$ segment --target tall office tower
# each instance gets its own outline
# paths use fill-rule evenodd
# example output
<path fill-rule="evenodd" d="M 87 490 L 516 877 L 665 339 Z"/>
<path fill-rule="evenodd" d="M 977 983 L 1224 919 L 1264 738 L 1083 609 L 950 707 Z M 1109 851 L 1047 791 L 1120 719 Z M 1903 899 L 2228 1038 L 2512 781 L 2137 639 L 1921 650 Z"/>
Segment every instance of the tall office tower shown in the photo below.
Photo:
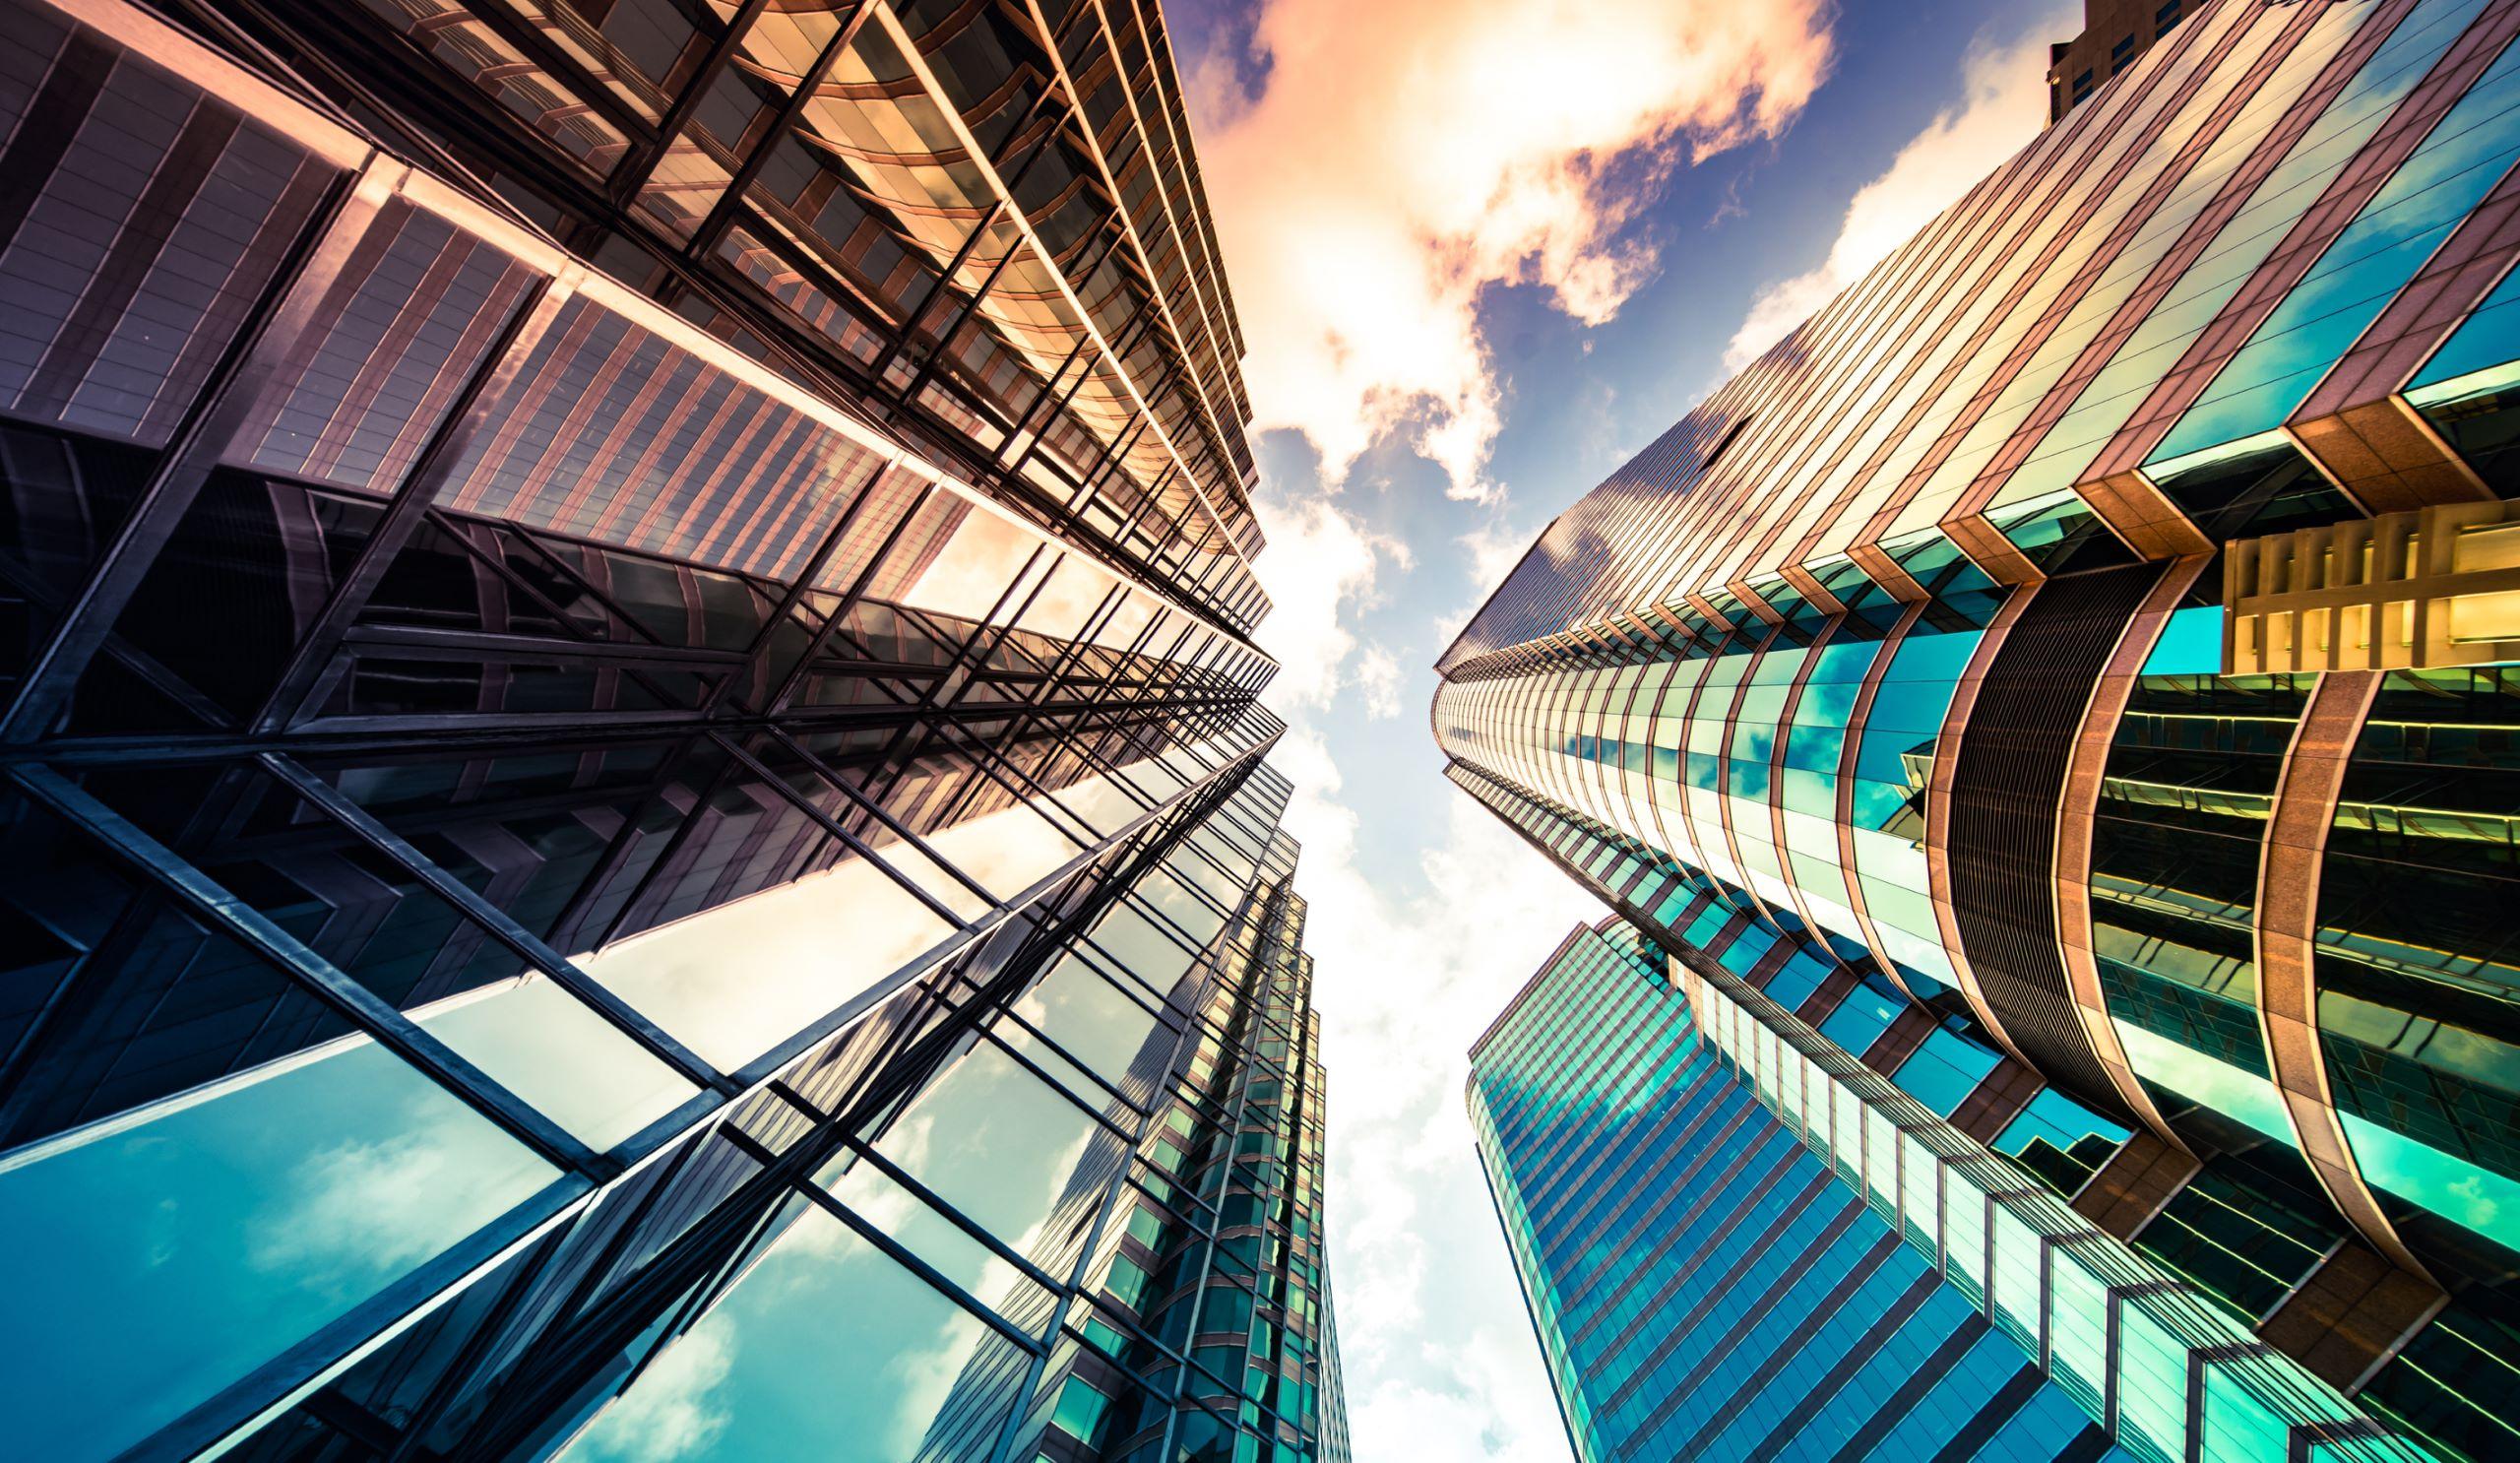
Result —
<path fill-rule="evenodd" d="M 1433 720 L 1456 782 L 1550 847 L 1714 991 L 1727 975 L 2056 1192 L 2156 1275 L 2208 1295 L 2233 1329 L 2441 1458 L 2500 1458 L 2519 1444 L 2520 898 L 2513 833 L 2520 780 L 2520 541 L 2515 240 L 2506 223 L 2520 181 L 2520 6 L 2463 0 L 2266 6 L 2207 5 L 1552 524 L 1444 656 Z"/>
<path fill-rule="evenodd" d="M 1571 932 L 1473 1049 L 1469 1103 L 1482 1160 L 1578 1458 L 1589 1463 L 1814 1457 L 2092 1459 L 2108 1453 L 2107 1436 L 2025 1353 L 1935 1273 L 1933 1257 L 1901 1244 L 1897 1209 L 1878 1215 L 1736 1080 L 1666 976 L 1664 956 L 1622 920 Z"/>
<path fill-rule="evenodd" d="M 2083 0 L 2083 30 L 2070 40 L 2050 44 L 2048 76 L 2049 120 L 2051 124 L 2085 101 L 2101 84 L 2130 67 L 2137 56 L 2167 34 L 2198 5 L 2192 0 Z"/>
<path fill-rule="evenodd" d="M 0 46 L 0 1203 L 3 1452 L 31 1457 L 440 1458 L 1307 1459 L 1345 1454 L 1319 1227 L 1321 1080 L 1266 712 L 1235 340 L 1155 8 L 702 5 L 647 0 L 443 6 L 5 0 Z"/>

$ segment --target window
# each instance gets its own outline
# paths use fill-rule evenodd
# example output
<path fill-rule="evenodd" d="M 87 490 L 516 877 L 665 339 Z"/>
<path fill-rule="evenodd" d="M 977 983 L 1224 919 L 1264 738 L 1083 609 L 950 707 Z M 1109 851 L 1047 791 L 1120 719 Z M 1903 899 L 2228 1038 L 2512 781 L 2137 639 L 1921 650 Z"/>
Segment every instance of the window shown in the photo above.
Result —
<path fill-rule="evenodd" d="M 2135 51 L 2135 38 L 2131 33 L 2122 37 L 2111 47 L 2111 75 L 2122 69 L 2132 58 Z"/>
<path fill-rule="evenodd" d="M 2078 103 L 2090 95 L 2094 85 L 2094 72 L 2087 68 L 2075 77 L 2072 89 L 2072 100 Z"/>
<path fill-rule="evenodd" d="M 2170 0 L 2157 9 L 2155 38 L 2167 33 L 2183 18 L 2180 0 Z"/>
<path fill-rule="evenodd" d="M 1088 1442 L 1094 1441 L 1097 1426 L 1111 1401 L 1105 1394 L 1072 1376 L 1062 1390 L 1053 1413 L 1053 1423 L 1071 1435 Z"/>

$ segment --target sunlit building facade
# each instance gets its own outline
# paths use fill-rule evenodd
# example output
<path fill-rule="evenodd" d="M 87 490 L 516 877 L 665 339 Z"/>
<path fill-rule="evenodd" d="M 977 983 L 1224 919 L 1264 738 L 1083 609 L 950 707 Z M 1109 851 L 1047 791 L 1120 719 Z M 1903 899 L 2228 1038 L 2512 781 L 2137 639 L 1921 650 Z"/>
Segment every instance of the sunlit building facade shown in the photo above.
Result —
<path fill-rule="evenodd" d="M 2048 1190 L 2167 1283 L 2192 1288 L 2254 1344 L 2352 1400 L 2371 1429 L 2446 1458 L 2499 1458 L 2519 1445 L 2520 1000 L 2514 816 L 2520 814 L 2520 515 L 2512 511 L 2520 352 L 2510 198 L 2520 190 L 2520 11 L 2467 0 L 2265 6 L 2225 2 L 2190 11 L 2111 81 L 1553 523 L 1443 657 L 1433 724 L 1458 785 L 1530 832 L 1690 970 L 1720 971 Z"/>
<path fill-rule="evenodd" d="M 10 933 L 0 1032 L 0 1327 L 15 1341 L 0 1386 L 12 1457 L 390 1458 L 1344 1459 L 1320 1224 L 1322 1072 L 1265 682 L 1237 337 L 1156 9 L 614 4 L 138 5 L 6 0 L 0 48 L 0 917 Z"/>

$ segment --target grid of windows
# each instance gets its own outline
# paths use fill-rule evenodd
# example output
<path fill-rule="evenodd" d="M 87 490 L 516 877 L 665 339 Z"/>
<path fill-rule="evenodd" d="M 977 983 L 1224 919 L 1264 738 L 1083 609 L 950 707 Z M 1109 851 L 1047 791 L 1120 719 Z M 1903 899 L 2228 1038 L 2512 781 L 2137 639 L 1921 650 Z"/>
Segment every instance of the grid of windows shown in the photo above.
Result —
<path fill-rule="evenodd" d="M 1622 922 L 1574 931 L 1474 1049 L 1469 1101 L 1483 1163 L 1579 1456 L 1591 1463 L 1621 1459 L 1935 1456 L 2101 1459 L 2122 1457 L 2039 1375 L 2035 1364 L 1897 1240 L 1892 1226 L 1830 1180 L 1828 1170 L 1733 1079 L 1661 970 L 1661 955 Z"/>
<path fill-rule="evenodd" d="M 1453 778 L 1670 948 L 1708 956 L 2255 1324 L 2261 1336 L 2449 1458 L 2487 1459 L 2513 1444 L 2513 1368 L 2492 1356 L 2520 1274 L 2519 1024 L 2511 921 L 2511 668 L 2426 666 L 2406 616 L 2303 622 L 2355 641 L 2374 669 L 2229 676 L 2221 557 L 2226 545 L 2516 491 L 2520 240 L 2505 225 L 2520 158 L 2520 12 L 2479 0 L 2388 0 L 2371 6 L 2171 6 L 2094 9 L 2095 32 L 2057 54 L 2051 83 L 2088 99 L 1556 519 L 1441 657 L 1432 723 Z M 2428 549 L 2486 574 L 2504 565 L 2476 536 Z"/>
<path fill-rule="evenodd" d="M 1078 6 L 1051 37 L 968 12 L 952 23 L 755 5 L 170 7 L 4 0 L 0 104 L 0 1230 L 14 1254 L 0 1323 L 29 1347 L 0 1373 L 13 1449 L 49 1458 L 822 1457 L 1309 1463 L 1348 1456 L 1323 1252 L 1319 1040 L 1264 684 L 1235 339 L 1156 11 Z M 937 207 L 945 175 L 1006 192 Z M 907 114 L 955 138 L 910 146 Z M 951 240 L 902 226 L 911 203 Z"/>
<path fill-rule="evenodd" d="M 1224 622 L 1246 632 L 1267 606 L 1248 562 L 1263 541 L 1247 501 L 1253 480 L 1238 325 L 1218 255 L 1160 9 L 1072 3 L 1043 18 L 983 7 L 936 17 L 886 2 L 831 14 L 758 5 L 718 10 L 640 0 L 603 5 L 216 5 L 198 9 L 299 60 L 301 75 L 415 159 L 444 155 L 502 189 L 502 203 L 566 240 L 610 279 L 669 304 L 709 333 L 901 426 L 1001 501 L 1088 538 Z M 740 439 L 759 426 L 722 409 L 714 382 L 650 340 L 599 327 L 584 338 L 563 332 L 559 390 L 546 427 L 635 478 L 676 437 Z M 410 277 L 415 310 L 462 284 L 463 259 Z M 570 415 L 568 399 L 592 393 L 591 414 Z M 391 307 L 375 301 L 364 324 L 384 325 Z M 606 499 L 635 515 L 646 498 Z"/>
<path fill-rule="evenodd" d="M 1688 1001 L 1728 1065 L 1813 1154 L 1849 1176 L 1850 1186 L 2002 1333 L 2037 1354 L 2053 1383 L 2093 1416 L 2105 1420 L 2119 1449 L 2134 1459 L 2255 1459 L 2305 1453 L 2413 1462 L 2426 1455 L 2412 1440 L 2380 1433 L 2330 1441 L 2362 1421 L 2353 1402 L 2266 1348 L 2189 1286 L 2170 1280 L 2049 1194 L 2019 1187 L 2017 1171 L 1996 1163 L 1921 1105 L 1716 964 L 1686 963 Z"/>

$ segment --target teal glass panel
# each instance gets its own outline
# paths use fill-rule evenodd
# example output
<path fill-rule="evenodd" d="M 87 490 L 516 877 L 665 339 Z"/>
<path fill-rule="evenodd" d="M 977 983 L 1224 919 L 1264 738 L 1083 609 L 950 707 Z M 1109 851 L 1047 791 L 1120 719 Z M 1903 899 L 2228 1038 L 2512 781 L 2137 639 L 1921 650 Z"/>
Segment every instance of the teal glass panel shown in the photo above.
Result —
<path fill-rule="evenodd" d="M 2051 1377 L 2090 1412 L 2100 1414 L 2109 1377 L 2108 1340 L 2110 1300 L 2106 1281 L 2091 1269 L 2080 1244 L 2056 1244 L 2050 1250 L 2049 1337 Z"/>
<path fill-rule="evenodd" d="M 1959 679 L 1982 638 L 1976 630 L 1933 633 L 1922 620 L 1896 646 L 1858 742 L 1855 785 L 1851 791 L 1856 865 L 1867 908 L 1894 957 L 1943 982 L 1951 971 L 1928 896 L 1929 879 L 1922 850 L 1924 795 L 1940 731 Z"/>
<path fill-rule="evenodd" d="M 1864 1108 L 1859 1098 L 1843 1084 L 1832 1083 L 1829 1090 L 1831 1095 L 1830 1157 L 1839 1175 L 1851 1185 L 1860 1185 L 1862 1178 L 1862 1126 Z"/>
<path fill-rule="evenodd" d="M 1903 1233 L 1909 1243 L 1929 1256 L 1936 1251 L 1942 1228 L 1939 1183 L 1942 1168 L 1937 1156 L 1913 1134 L 1901 1133 L 1901 1200 Z"/>
<path fill-rule="evenodd" d="M 2220 677 L 2219 607 L 2174 613 L 2130 694 L 2110 747 L 2092 832 L 2090 883 L 2094 957 L 2112 1018 L 2156 1038 L 2126 1046 L 2139 1076 L 2197 1098 L 2226 1071 L 2263 1076 L 2267 1069 L 2256 1010 L 2254 910 L 2263 831 L 2309 682 L 2306 677 Z"/>
<path fill-rule="evenodd" d="M 2060 1193 L 2068 1196 L 2127 1138 L 2129 1130 L 2101 1117 L 2054 1087 L 2043 1088 L 2001 1132 L 1990 1147 L 2015 1159 L 2020 1165 Z"/>
<path fill-rule="evenodd" d="M 188 1094 L 185 1099 L 14 1153 L 0 1179 L 0 1243 L 46 1256 L 0 1289 L 0 1331 L 22 1341 L 0 1372 L 0 1413 L 9 1419 L 10 1451 L 26 1458 L 106 1457 L 120 1452 L 536 1196 L 560 1176 L 474 1111 L 365 1038 L 348 1038 Z"/>
<path fill-rule="evenodd" d="M 2276 428 L 2489 190 L 2520 154 L 2520 53 L 2506 49 L 2336 238 L 2317 263 L 2220 372 L 2148 461 L 2147 467 Z"/>
<path fill-rule="evenodd" d="M 1938 1028 L 1892 1074 L 1897 1085 L 1941 1116 L 1948 1117 L 1997 1063 L 2000 1057 L 1995 1051 Z"/>
<path fill-rule="evenodd" d="M 2222 1156 L 2180 1187 L 2135 1238 L 2135 1247 L 2163 1267 L 2196 1284 L 2244 1324 L 2272 1310 L 2343 1236 L 2343 1226 L 2304 1164 L 2281 1144 L 2263 1144 L 2244 1155 Z"/>
<path fill-rule="evenodd" d="M 2142 677 L 2176 675 L 2215 675 L 2223 669 L 2223 640 L 2227 611 L 2218 604 L 2190 606 L 2174 611 L 2165 622 L 2138 675 Z"/>
<path fill-rule="evenodd" d="M 1826 978 L 1830 967 L 1806 951 L 1798 953 L 1770 976 L 1763 988 L 1771 999 L 1790 1009 L 1797 1008 Z"/>
<path fill-rule="evenodd" d="M 2411 397 L 2426 388 L 2484 371 L 2509 365 L 2520 356 L 2520 276 L 2506 275 L 2407 383 Z"/>
<path fill-rule="evenodd" d="M 2374 1413 L 2422 1440 L 2436 1456 L 2464 1463 L 2483 1463 L 2512 1456 L 2520 1449 L 2520 1421 L 2513 1417 L 2512 1399 L 2520 1394 L 2520 1303 L 2507 1286 L 2474 1287 L 2453 1298 L 2432 1323 L 2422 1330 L 2368 1383 L 2359 1399 Z"/>
<path fill-rule="evenodd" d="M 1143 1087 L 1153 1080 L 1144 1069 L 1169 1051 L 1172 1028 L 1161 1027 L 1142 996 L 1133 997 L 1075 954 L 1066 956 L 1016 1004 L 1015 1013 L 1104 1081 L 1144 1099 Z M 1045 1066 L 1062 1061 L 1029 1030 L 1008 1024 L 999 1033 L 1010 1044 Z M 1096 1091 L 1081 1080 L 1069 1086 L 1081 1095 Z"/>
<path fill-rule="evenodd" d="M 1081 1441 L 1095 1442 L 1098 1428 L 1111 1401 L 1109 1397 L 1079 1379 L 1072 1376 L 1061 1390 L 1051 1419 L 1054 1425 Z"/>
<path fill-rule="evenodd" d="M 2045 574 L 2054 575 L 2136 561 L 2134 556 L 2075 493 L 2068 491 L 1989 514 L 1988 522 Z"/>
<path fill-rule="evenodd" d="M 2045 1242 L 2041 1234 L 1998 1198 L 1992 1209 L 1993 1260 L 1992 1289 L 1994 1308 L 1990 1315 L 1999 1328 L 2035 1357 L 2040 1351 L 2044 1329 L 2043 1318 L 2042 1252 Z"/>
<path fill-rule="evenodd" d="M 2387 673 L 2352 751 L 2319 884 L 2318 1019 L 2332 1091 L 2362 1169 L 2375 1185 L 2507 1244 L 2520 1243 L 2520 937 L 2510 918 L 2520 887 L 2520 672 L 2509 667 Z"/>
<path fill-rule="evenodd" d="M 2407 1136 L 2395 1126 L 2369 1120 L 2353 1112 L 2340 1113 L 2341 1125 L 2366 1181 L 2384 1193 L 2409 1201 L 2426 1213 L 2446 1218 L 2511 1250 L 2520 1250 L 2520 1181 Z M 2331 1071 L 2335 1064 L 2334 1044 L 2330 1044 Z"/>
<path fill-rule="evenodd" d="M 2118 1446 L 2131 1456 L 2149 1463 L 2184 1463 L 2187 1437 L 2187 1349 L 2139 1303 L 2130 1301 L 2120 1303 L 2114 1357 Z"/>
<path fill-rule="evenodd" d="M 1022 1377 L 1021 1354 L 978 1318 L 820 1209 L 797 1198 L 784 1228 L 737 1282 L 583 1432 L 566 1455 L 574 1463 L 646 1463 L 663 1440 L 680 1441 L 682 1454 L 731 1460 L 788 1460 L 809 1457 L 849 1463 L 892 1463 L 916 1454 L 958 1378 L 975 1375 L 974 1387 L 953 1398 L 958 1406 L 1004 1408 Z"/>
<path fill-rule="evenodd" d="M 2245 1373 L 2243 1364 L 2208 1360 L 2204 1368 L 2200 1445 L 2206 1460 L 2244 1460 L 2286 1457 L 2290 1441 L 2290 1430 L 2272 1406 L 2261 1397 Z"/>
<path fill-rule="evenodd" d="M 1868 1106 L 1863 1109 L 1864 1177 L 1867 1201 L 1886 1217 L 1895 1218 L 1898 1211 L 1899 1186 L 1897 1129 L 1880 1110 Z"/>
<path fill-rule="evenodd" d="M 1906 1004 L 1905 997 L 1859 985 L 1819 1024 L 1821 1033 L 1858 1058 L 1884 1033 Z"/>
<path fill-rule="evenodd" d="M 1943 1208 L 1943 1258 L 1946 1277 L 1974 1304 L 1983 1305 L 1986 1293 L 1986 1203 L 1984 1190 L 1975 1184 L 1965 1184 L 1958 1174 L 1953 1175 Z"/>

